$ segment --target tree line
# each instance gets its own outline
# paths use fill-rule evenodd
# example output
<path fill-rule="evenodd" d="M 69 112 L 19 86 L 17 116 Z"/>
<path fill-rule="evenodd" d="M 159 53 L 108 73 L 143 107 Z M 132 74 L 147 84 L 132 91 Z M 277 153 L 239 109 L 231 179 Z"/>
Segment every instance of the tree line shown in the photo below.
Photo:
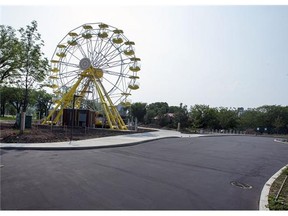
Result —
<path fill-rule="evenodd" d="M 125 109 L 124 118 L 136 118 L 140 124 L 156 127 L 164 127 L 174 129 L 178 129 L 179 123 L 182 130 L 188 129 L 194 131 L 201 129 L 208 130 L 233 130 L 244 131 L 252 133 L 256 132 L 274 134 L 288 134 L 288 106 L 271 105 L 267 105 L 256 108 L 250 108 L 246 110 L 237 108 L 217 107 L 211 107 L 208 105 L 201 105 L 197 104 L 189 108 L 181 103 L 179 106 L 170 106 L 165 102 L 158 102 L 149 104 L 138 102 L 132 103 L 131 107 Z M 25 89 L 5 86 L 0 86 L 0 112 L 2 117 L 6 113 L 14 115 L 20 112 L 24 102 L 23 101 L 24 93 Z M 44 90 L 29 89 L 28 110 L 28 114 L 32 114 L 38 119 L 47 116 L 52 105 L 52 101 L 53 95 L 48 93 Z"/>
<path fill-rule="evenodd" d="M 25 89 L 21 88 L 12 87 L 4 86 L 0 86 L 0 112 L 1 116 L 5 117 L 5 114 L 14 115 L 21 113 L 21 109 L 24 103 L 24 101 Z M 29 94 L 27 112 L 28 115 L 33 115 L 38 119 L 47 116 L 52 104 L 52 97 L 53 95 L 46 92 L 45 90 L 29 89 Z"/>
<path fill-rule="evenodd" d="M 164 127 L 177 128 L 179 122 L 182 130 L 188 128 L 195 131 L 198 129 L 211 130 L 234 130 L 250 132 L 267 133 L 288 134 L 288 106 L 271 105 L 267 105 L 255 108 L 250 108 L 246 110 L 242 108 L 212 107 L 208 105 L 194 105 L 189 108 L 185 105 L 181 104 L 178 106 L 170 106 L 165 102 L 159 102 L 150 104 L 144 103 L 134 103 L 131 107 L 131 116 L 137 118 L 139 122 L 148 125 L 152 125 L 160 127 Z"/>

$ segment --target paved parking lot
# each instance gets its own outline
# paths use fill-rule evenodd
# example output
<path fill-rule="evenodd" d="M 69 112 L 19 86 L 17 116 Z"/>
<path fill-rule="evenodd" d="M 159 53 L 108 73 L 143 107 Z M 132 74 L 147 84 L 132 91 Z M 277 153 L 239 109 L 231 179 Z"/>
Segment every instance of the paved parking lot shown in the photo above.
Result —
<path fill-rule="evenodd" d="M 263 137 L 225 136 L 223 137 L 174 138 L 153 141 L 133 146 L 102 149 L 45 151 L 35 150 L 1 150 L 1 183 L 1 209 L 12 209 L 67 210 L 110 209 L 125 210 L 131 209 L 140 210 L 144 209 L 151 210 L 185 209 L 196 210 L 257 210 L 261 191 L 266 181 L 277 171 L 288 163 L 288 145 L 274 142 L 273 139 Z"/>

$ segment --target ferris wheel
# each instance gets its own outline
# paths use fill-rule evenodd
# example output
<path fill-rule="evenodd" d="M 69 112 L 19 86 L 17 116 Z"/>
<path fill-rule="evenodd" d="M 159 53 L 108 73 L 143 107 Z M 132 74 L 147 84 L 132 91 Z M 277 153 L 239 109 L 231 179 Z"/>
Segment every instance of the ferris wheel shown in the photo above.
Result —
<path fill-rule="evenodd" d="M 59 43 L 56 48 L 51 61 L 51 69 L 48 84 L 45 86 L 52 88 L 55 98 L 54 102 L 55 106 L 43 123 L 45 124 L 52 115 L 57 113 L 56 117 L 53 119 L 53 123 L 58 122 L 65 108 L 70 108 L 75 105 L 76 108 L 87 109 L 98 111 L 102 111 L 108 121 L 110 128 L 127 129 L 116 107 L 117 105 L 128 106 L 130 105 L 128 98 L 133 90 L 139 89 L 139 78 L 138 73 L 140 70 L 140 58 L 136 57 L 134 47 L 135 43 L 124 36 L 123 31 L 103 23 L 89 23 L 80 26 L 70 31 Z M 77 97 L 75 101 L 75 94 Z"/>

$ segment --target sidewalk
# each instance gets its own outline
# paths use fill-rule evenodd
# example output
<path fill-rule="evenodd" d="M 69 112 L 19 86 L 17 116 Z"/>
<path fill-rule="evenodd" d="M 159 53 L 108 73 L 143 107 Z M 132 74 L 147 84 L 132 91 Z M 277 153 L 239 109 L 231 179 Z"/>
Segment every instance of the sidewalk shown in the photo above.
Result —
<path fill-rule="evenodd" d="M 131 134 L 114 136 L 98 138 L 82 140 L 75 141 L 47 143 L 0 143 L 0 149 L 18 149 L 51 150 L 69 150 L 76 149 L 74 150 L 84 149 L 99 148 L 112 147 L 127 146 L 145 142 L 155 140 L 167 138 L 191 137 L 199 137 L 204 135 L 194 134 L 181 134 L 180 132 L 169 130 L 159 130 L 157 131 Z"/>

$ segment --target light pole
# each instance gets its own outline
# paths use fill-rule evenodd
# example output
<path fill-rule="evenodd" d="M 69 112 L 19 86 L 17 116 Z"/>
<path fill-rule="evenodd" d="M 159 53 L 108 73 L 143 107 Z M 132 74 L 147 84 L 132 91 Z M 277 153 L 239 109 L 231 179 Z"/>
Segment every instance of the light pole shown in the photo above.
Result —
<path fill-rule="evenodd" d="M 75 98 L 79 97 L 83 97 L 79 95 L 75 95 L 74 93 L 73 98 L 72 113 L 72 120 L 71 129 L 70 140 L 70 144 L 72 141 L 73 135 L 73 131 L 75 116 L 74 117 L 75 106 Z"/>

